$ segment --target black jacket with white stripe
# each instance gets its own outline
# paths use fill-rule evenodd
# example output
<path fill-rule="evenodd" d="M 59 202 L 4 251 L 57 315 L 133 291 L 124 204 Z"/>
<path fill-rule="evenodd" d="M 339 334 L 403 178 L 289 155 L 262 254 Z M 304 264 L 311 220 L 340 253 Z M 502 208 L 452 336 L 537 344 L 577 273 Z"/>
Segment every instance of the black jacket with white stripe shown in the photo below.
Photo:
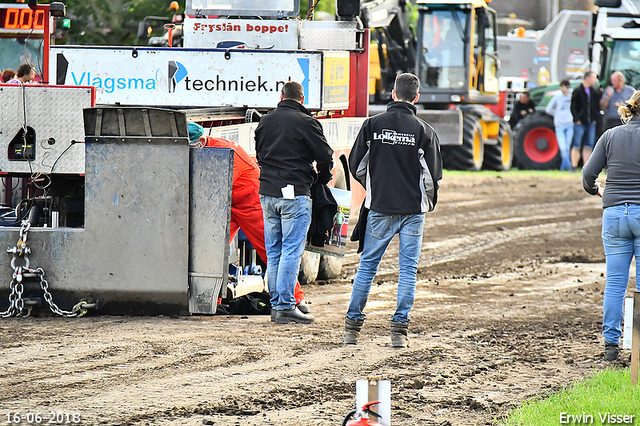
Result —
<path fill-rule="evenodd" d="M 438 137 L 433 128 L 424 121 L 416 116 L 416 107 L 410 103 L 397 101 L 389 104 L 385 113 L 374 116 L 365 121 L 352 148 L 349 159 L 350 171 L 356 180 L 362 184 L 367 191 L 364 206 L 376 212 L 386 214 L 415 214 L 432 211 L 437 203 L 437 194 L 442 176 L 442 161 Z"/>

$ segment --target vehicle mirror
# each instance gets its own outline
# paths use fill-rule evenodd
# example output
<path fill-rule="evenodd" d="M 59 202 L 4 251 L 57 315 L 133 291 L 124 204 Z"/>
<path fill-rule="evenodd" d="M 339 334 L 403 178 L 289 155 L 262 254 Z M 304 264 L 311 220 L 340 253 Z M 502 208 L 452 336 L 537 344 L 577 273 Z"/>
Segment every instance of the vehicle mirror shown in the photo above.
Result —
<path fill-rule="evenodd" d="M 359 15 L 360 11 L 360 0 L 336 0 L 336 14 L 341 17 L 355 17 Z"/>

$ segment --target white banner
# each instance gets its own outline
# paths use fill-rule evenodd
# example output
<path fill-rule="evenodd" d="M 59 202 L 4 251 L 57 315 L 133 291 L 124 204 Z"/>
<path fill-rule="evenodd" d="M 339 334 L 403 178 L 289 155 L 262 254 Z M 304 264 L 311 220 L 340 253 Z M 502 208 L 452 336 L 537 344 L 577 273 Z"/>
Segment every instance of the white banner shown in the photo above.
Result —
<path fill-rule="evenodd" d="M 228 19 L 197 19 L 186 16 L 184 22 L 184 46 L 190 48 L 196 47 L 229 49 L 230 48 L 263 49 L 275 49 L 298 50 L 299 21 L 293 20 L 250 20 Z"/>
<path fill-rule="evenodd" d="M 96 87 L 96 104 L 109 104 L 163 106 L 186 106 L 209 107 L 221 106 L 265 108 L 273 108 L 279 103 L 281 87 L 289 80 L 298 81 L 303 85 L 305 93 L 305 106 L 312 109 L 321 109 L 322 57 L 321 52 L 292 52 L 206 49 L 90 47 L 78 46 L 51 46 L 50 65 L 50 79 L 58 84 L 71 85 L 91 85 Z"/>

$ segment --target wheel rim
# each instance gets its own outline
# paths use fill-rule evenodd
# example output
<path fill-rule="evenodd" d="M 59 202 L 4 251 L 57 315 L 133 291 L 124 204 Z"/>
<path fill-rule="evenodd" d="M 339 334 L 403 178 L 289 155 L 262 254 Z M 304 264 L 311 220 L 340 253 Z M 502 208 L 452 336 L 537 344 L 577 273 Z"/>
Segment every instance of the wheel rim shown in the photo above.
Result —
<path fill-rule="evenodd" d="M 482 144 L 482 138 L 479 131 L 476 130 L 475 135 L 474 133 L 473 148 L 473 155 L 474 163 L 477 164 L 481 164 L 484 154 L 482 149 L 483 145 Z"/>
<path fill-rule="evenodd" d="M 509 132 L 505 131 L 503 136 L 502 143 L 502 150 L 501 152 L 503 165 L 507 166 L 510 162 L 512 157 L 512 146 Z"/>
<path fill-rule="evenodd" d="M 554 131 L 545 127 L 539 127 L 533 129 L 525 136 L 523 144 L 524 151 L 527 157 L 533 161 L 539 163 L 545 163 L 553 160 L 557 155 L 559 150 Z"/>

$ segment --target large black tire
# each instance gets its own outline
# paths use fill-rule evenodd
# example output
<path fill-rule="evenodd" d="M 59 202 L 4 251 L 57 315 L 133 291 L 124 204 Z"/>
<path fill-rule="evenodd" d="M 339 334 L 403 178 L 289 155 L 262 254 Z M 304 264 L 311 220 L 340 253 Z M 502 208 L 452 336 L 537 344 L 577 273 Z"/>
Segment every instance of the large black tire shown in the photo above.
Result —
<path fill-rule="evenodd" d="M 340 276 L 343 260 L 344 259 L 333 256 L 325 255 L 320 255 L 319 267 L 318 268 L 317 279 L 322 280 L 332 280 Z M 340 163 L 336 169 L 336 173 L 334 181 L 334 187 L 338 189 L 347 189 L 346 180 L 346 173 L 341 164 Z M 353 217 L 350 213 L 349 221 L 351 224 L 352 217 Z"/>
<path fill-rule="evenodd" d="M 465 113 L 463 116 L 463 141 L 462 145 L 445 145 L 441 147 L 444 165 L 445 169 L 455 170 L 478 171 L 481 169 L 484 158 L 484 145 L 481 125 L 478 118 L 474 115 Z"/>
<path fill-rule="evenodd" d="M 298 280 L 301 285 L 306 285 L 311 283 L 315 281 L 317 277 L 318 273 L 320 258 L 320 253 L 310 252 L 305 250 L 302 255 L 300 268 L 298 276 Z"/>
<path fill-rule="evenodd" d="M 516 161 L 520 169 L 529 169 L 540 170 L 559 169 L 561 162 L 561 155 L 555 134 L 555 128 L 553 122 L 553 118 L 549 115 L 541 113 L 536 113 L 525 117 L 519 122 L 514 130 L 514 141 Z"/>
<path fill-rule="evenodd" d="M 507 171 L 512 167 L 514 154 L 513 145 L 513 133 L 509 125 L 504 119 L 500 119 L 500 124 L 498 136 L 498 140 L 496 145 L 485 145 L 484 152 L 484 159 L 483 168 L 488 170 Z"/>

